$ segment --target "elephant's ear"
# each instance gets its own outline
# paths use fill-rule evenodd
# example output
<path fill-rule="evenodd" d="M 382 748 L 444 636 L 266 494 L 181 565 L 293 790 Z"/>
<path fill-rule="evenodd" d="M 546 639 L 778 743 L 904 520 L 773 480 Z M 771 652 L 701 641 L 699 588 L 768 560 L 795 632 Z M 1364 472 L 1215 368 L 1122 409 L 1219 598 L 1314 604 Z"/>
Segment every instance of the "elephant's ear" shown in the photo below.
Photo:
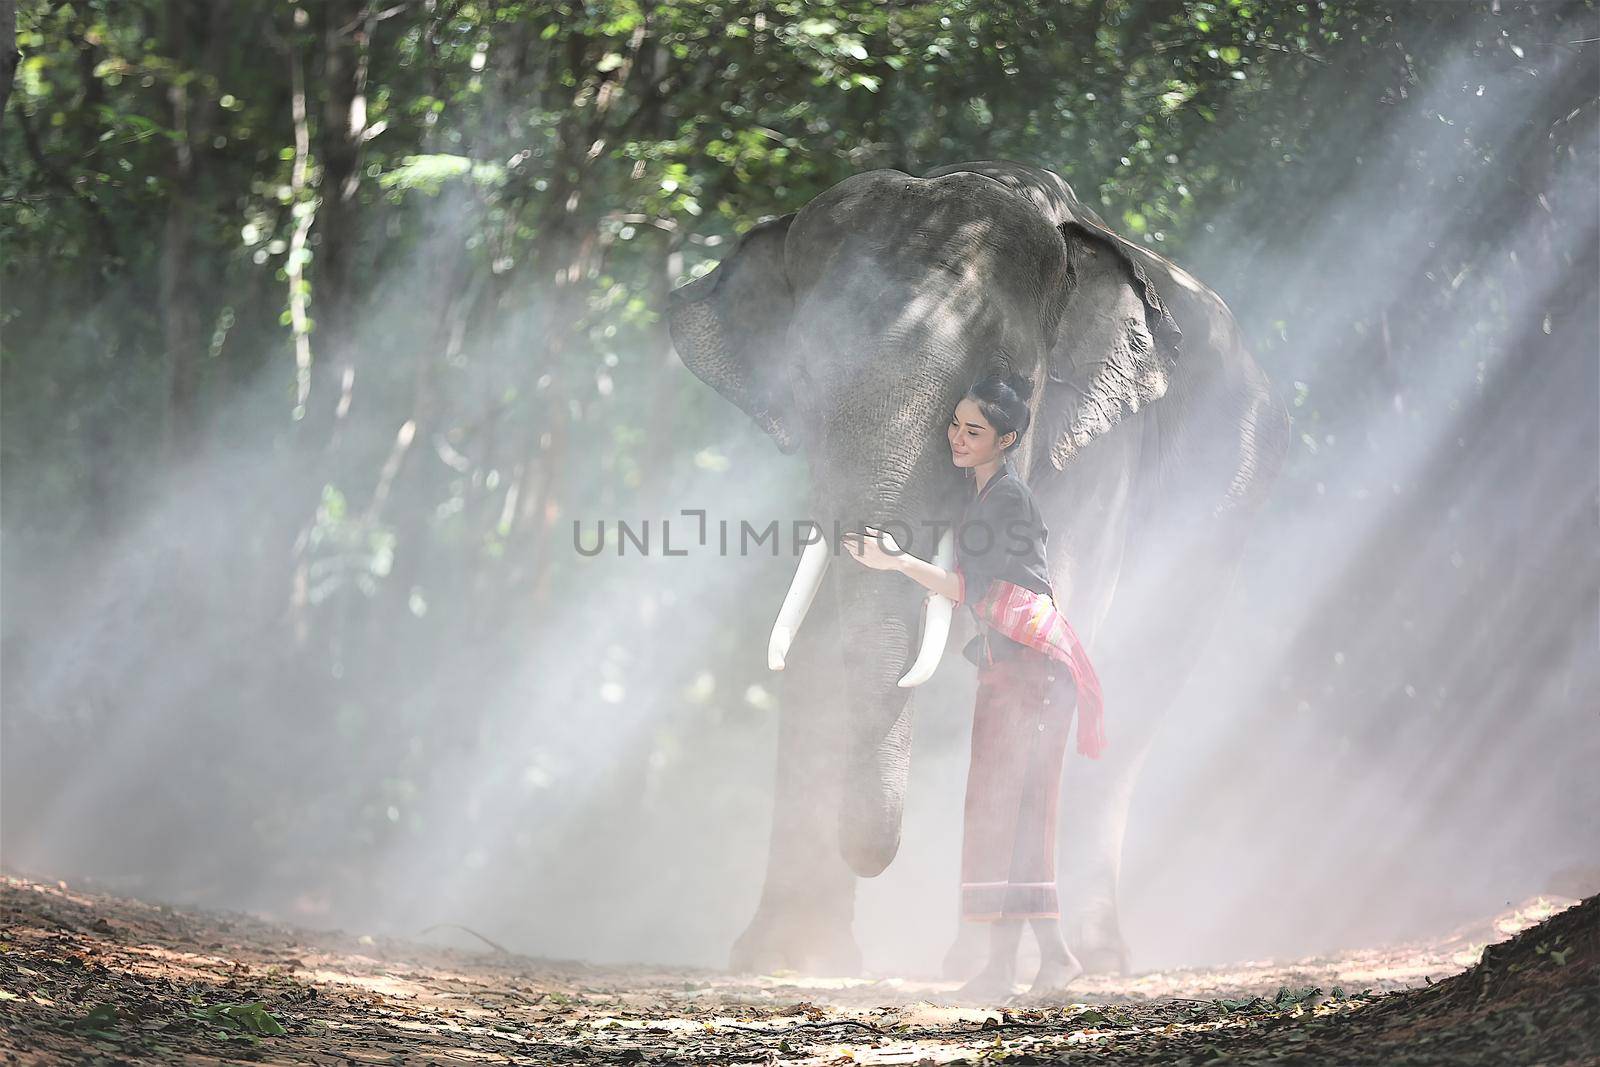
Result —
<path fill-rule="evenodd" d="M 1059 225 L 1074 278 L 1048 360 L 1048 377 L 1040 428 L 1049 444 L 1050 461 L 1058 471 L 1093 439 L 1106 433 L 1125 416 L 1166 393 L 1180 350 L 1181 332 L 1140 261 L 1114 233 L 1082 218 Z"/>
<path fill-rule="evenodd" d="M 794 304 L 784 265 L 784 248 L 793 213 L 757 225 L 742 238 L 735 251 L 708 274 L 672 292 L 669 298 L 669 328 L 674 345 L 689 370 L 738 407 L 774 438 L 781 452 L 792 453 L 798 448 L 793 398 L 788 376 L 787 334 Z"/>

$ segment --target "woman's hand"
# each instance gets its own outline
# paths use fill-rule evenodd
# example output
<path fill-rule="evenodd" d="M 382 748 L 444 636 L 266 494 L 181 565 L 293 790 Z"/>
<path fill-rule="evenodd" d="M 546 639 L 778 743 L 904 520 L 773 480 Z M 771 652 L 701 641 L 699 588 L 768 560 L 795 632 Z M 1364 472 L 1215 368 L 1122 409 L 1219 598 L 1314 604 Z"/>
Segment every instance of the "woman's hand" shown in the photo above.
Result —
<path fill-rule="evenodd" d="M 955 571 L 946 569 L 905 552 L 889 533 L 867 526 L 864 534 L 843 534 L 841 541 L 847 551 L 862 564 L 873 569 L 898 571 L 934 593 L 959 602 L 963 586 L 961 578 Z"/>
<path fill-rule="evenodd" d="M 875 570 L 901 570 L 907 557 L 889 532 L 866 526 L 866 535 L 850 534 L 841 538 L 844 547 L 852 556 L 864 565 Z"/>

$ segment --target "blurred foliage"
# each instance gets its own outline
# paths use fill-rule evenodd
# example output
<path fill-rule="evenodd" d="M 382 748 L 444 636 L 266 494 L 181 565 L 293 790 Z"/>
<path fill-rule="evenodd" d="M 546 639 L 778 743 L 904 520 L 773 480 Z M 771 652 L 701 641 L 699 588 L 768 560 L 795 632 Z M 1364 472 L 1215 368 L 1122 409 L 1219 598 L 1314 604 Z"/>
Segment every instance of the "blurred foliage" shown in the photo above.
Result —
<path fill-rule="evenodd" d="M 1457 288 L 1535 210 L 1569 212 L 1550 179 L 1594 164 L 1592 4 L 1073 0 L 1069 3 L 881 0 L 654 2 L 24 0 L 18 17 L 19 72 L 0 136 L 6 581 L 25 591 L 74 587 L 77 561 L 132 535 L 158 491 L 181 496 L 188 539 L 170 546 L 143 630 L 150 650 L 168 649 L 203 616 L 231 619 L 227 676 L 162 700 L 234 700 L 293 723 L 284 744 L 381 755 L 384 780 L 318 782 L 265 816 L 243 795 L 228 800 L 266 835 L 325 834 L 331 851 L 350 842 L 346 811 L 362 812 L 357 847 L 374 848 L 411 825 L 400 813 L 436 771 L 439 746 L 494 745 L 491 722 L 474 711 L 487 647 L 509 666 L 566 600 L 637 579 L 573 563 L 568 523 L 573 516 L 661 513 L 680 504 L 673 490 L 724 467 L 736 413 L 673 363 L 660 312 L 669 288 L 711 267 L 741 232 L 866 167 L 921 171 L 959 159 L 1012 158 L 1055 168 L 1121 232 L 1182 261 L 1230 301 L 1251 346 L 1292 404 L 1301 440 L 1281 499 L 1307 508 L 1346 464 L 1337 432 L 1384 404 L 1439 414 L 1415 435 L 1436 434 L 1456 396 L 1424 358 L 1444 317 L 1501 351 L 1528 294 L 1492 291 L 1461 307 Z M 1364 225 L 1345 268 L 1397 281 L 1389 300 L 1322 315 L 1316 290 L 1278 291 L 1271 271 L 1309 230 L 1333 225 L 1322 209 L 1477 214 L 1424 257 Z M 702 694 L 679 703 L 677 733 L 722 722 L 761 676 L 760 636 L 731 622 L 657 684 Z M 1287 699 L 1386 699 L 1406 680 L 1385 679 L 1383 694 L 1315 673 L 1281 680 Z M 1386 169 L 1393 203 L 1360 208 L 1337 199 L 1364 158 Z M 670 741 L 621 755 L 618 776 L 648 780 L 670 756 Z M 8 668 L 48 659 L 14 615 L 7 618 Z M 1381 567 L 1351 585 L 1346 624 L 1389 586 Z M 127 694 L 117 678 L 81 714 L 112 718 Z M 670 608 L 625 629 L 643 641 L 671 636 Z M 506 791 L 561 773 L 535 753 Z M 1447 141 L 1401 137 L 1418 117 L 1454 130 Z M 708 664 L 752 664 L 703 694 Z M 1435 508 L 1424 471 L 1398 489 Z M 1550 290 L 1541 337 L 1572 295 Z M 591 696 L 562 690 L 538 694 L 552 709 Z M 1348 361 L 1305 342 L 1338 335 Z M 1310 634 L 1320 663 L 1338 636 Z M 735 447 L 764 447 L 748 426 Z M 71 720 L 60 704 L 28 712 Z"/>

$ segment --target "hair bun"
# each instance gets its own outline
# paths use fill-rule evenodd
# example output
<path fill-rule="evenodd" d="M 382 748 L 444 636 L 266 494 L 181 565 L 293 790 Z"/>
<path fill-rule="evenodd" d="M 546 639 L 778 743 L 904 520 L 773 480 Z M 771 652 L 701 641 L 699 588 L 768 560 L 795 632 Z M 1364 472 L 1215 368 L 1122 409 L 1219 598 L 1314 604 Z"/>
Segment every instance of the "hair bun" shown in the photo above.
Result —
<path fill-rule="evenodd" d="M 1034 391 L 1034 384 L 1029 378 L 1009 370 L 997 368 L 976 381 L 967 391 L 967 395 L 978 403 L 982 416 L 1001 438 L 1013 431 L 1017 436 L 1008 450 L 1019 446 L 1032 420 L 1028 402 Z"/>
<path fill-rule="evenodd" d="M 1006 382 L 1021 400 L 1026 401 L 1030 399 L 1034 391 L 1034 384 L 1030 378 L 1014 372 L 1005 376 Z"/>

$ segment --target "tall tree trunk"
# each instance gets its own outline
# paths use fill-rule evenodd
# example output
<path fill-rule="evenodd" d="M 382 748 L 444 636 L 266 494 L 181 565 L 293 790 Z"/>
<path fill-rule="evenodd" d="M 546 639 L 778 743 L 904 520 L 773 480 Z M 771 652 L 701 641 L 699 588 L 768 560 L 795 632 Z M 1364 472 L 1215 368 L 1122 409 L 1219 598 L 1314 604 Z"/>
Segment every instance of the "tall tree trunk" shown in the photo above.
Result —
<path fill-rule="evenodd" d="M 587 306 L 588 278 L 600 259 L 599 208 L 584 196 L 609 146 L 622 137 L 650 129 L 660 119 L 666 51 L 657 45 L 653 9 L 648 7 L 630 42 L 626 58 L 612 73 L 595 77 L 600 50 L 608 46 L 579 32 L 569 33 L 552 51 L 537 96 L 563 101 L 551 176 L 538 217 L 539 239 L 532 251 L 529 269 L 541 298 L 542 335 L 537 350 L 551 381 L 539 399 L 547 411 L 534 416 L 529 431 L 524 477 L 512 539 L 507 546 L 513 574 L 522 569 L 518 551 L 531 551 L 534 563 L 526 569 L 534 603 L 548 596 L 551 571 L 549 565 L 567 477 L 568 399 L 588 381 L 567 368 L 567 356 L 582 325 Z M 632 92 L 636 101 L 633 110 L 622 116 L 616 106 Z"/>
<path fill-rule="evenodd" d="M 441 431 L 438 374 L 440 366 L 460 362 L 466 341 L 483 286 L 482 278 L 474 275 L 474 258 L 466 243 L 475 218 L 471 191 L 457 187 L 447 191 L 423 251 L 428 261 L 440 265 L 440 278 L 430 295 L 432 334 L 414 352 L 410 414 L 398 433 L 366 514 L 369 523 L 386 519 L 394 535 L 394 560 L 385 584 L 387 595 L 369 610 L 367 661 L 382 662 L 385 647 L 394 641 L 387 627 L 393 620 L 407 618 L 412 589 L 425 585 L 428 575 L 429 525 L 440 497 L 448 490 L 449 472 L 440 462 L 428 459 L 434 437 Z"/>
<path fill-rule="evenodd" d="M 16 36 L 15 32 L 17 8 L 16 0 L 0 0 L 0 35 L 4 36 L 0 44 L 0 124 L 3 124 L 4 111 L 13 85 L 15 73 L 20 61 L 20 55 L 16 47 Z"/>
<path fill-rule="evenodd" d="M 674 455 L 675 417 L 678 407 L 673 401 L 683 368 L 671 340 L 664 312 L 673 280 L 682 270 L 682 255 L 678 247 L 679 235 L 675 233 L 662 237 L 663 246 L 659 260 L 651 265 L 651 306 L 664 310 L 654 329 L 647 359 L 644 387 L 651 394 L 643 455 L 641 459 L 641 489 L 652 506 L 665 502 L 668 477 Z"/>
<path fill-rule="evenodd" d="M 300 248 L 314 243 L 315 258 L 308 278 L 292 278 L 290 304 L 295 326 L 298 428 L 295 450 L 304 492 L 290 504 L 298 523 L 289 596 L 289 611 L 294 647 L 304 647 L 310 639 L 310 534 L 317 520 L 324 486 L 343 482 L 338 466 L 339 430 L 353 406 L 357 364 L 353 333 L 355 248 L 358 235 L 358 200 L 362 145 L 367 135 L 365 88 L 376 13 L 370 0 L 329 0 L 324 4 L 294 11 L 294 28 L 310 27 L 321 59 L 321 105 L 316 126 L 311 125 L 312 101 L 304 86 L 303 58 L 297 51 L 290 57 L 296 137 L 296 180 L 302 184 L 313 179 L 306 165 L 308 151 L 316 156 L 315 193 L 294 234 Z M 294 32 L 288 46 L 292 52 L 310 43 Z"/>
<path fill-rule="evenodd" d="M 314 444 L 328 445 L 351 408 L 357 362 L 353 348 L 355 250 L 358 237 L 358 194 L 363 143 L 367 135 L 366 86 L 375 13 L 370 0 L 330 0 L 314 9 L 320 16 L 323 98 L 315 136 L 315 149 L 320 169 L 315 227 L 314 314 L 319 335 L 312 372 L 311 403 L 319 415 L 309 423 Z"/>
<path fill-rule="evenodd" d="M 202 246 L 195 209 L 203 194 L 204 170 L 215 120 L 217 79 L 233 0 L 169 0 L 164 11 L 166 48 L 178 70 L 165 89 L 174 133 L 174 150 L 169 177 L 171 189 L 164 229 L 161 275 L 161 298 L 170 371 L 166 447 L 170 456 L 189 445 L 198 419 L 199 379 L 208 344 L 203 325 L 204 289 L 196 262 Z"/>

